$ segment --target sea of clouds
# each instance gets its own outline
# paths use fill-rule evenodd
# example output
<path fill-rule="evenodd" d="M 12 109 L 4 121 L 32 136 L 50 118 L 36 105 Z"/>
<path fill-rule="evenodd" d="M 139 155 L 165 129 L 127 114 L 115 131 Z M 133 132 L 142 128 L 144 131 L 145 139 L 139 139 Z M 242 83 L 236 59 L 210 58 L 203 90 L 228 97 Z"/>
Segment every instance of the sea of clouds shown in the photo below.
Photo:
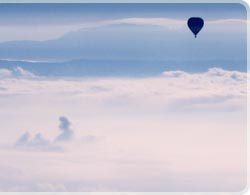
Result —
<path fill-rule="evenodd" d="M 111 77 L 95 78 L 55 78 L 41 77 L 25 70 L 19 66 L 14 69 L 0 69 L 0 122 L 1 126 L 0 137 L 0 191 L 7 191 L 238 191 L 244 188 L 246 176 L 246 92 L 247 73 L 237 71 L 229 71 L 219 68 L 212 68 L 202 73 L 191 73 L 180 71 L 167 71 L 158 76 L 141 78 L 115 78 Z"/>

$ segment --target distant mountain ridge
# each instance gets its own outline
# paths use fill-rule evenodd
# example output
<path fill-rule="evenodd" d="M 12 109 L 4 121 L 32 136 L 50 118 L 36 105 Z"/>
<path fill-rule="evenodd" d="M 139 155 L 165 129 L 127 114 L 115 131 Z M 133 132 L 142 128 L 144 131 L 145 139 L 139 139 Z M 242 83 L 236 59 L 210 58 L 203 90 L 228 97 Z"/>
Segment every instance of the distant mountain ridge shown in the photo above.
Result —
<path fill-rule="evenodd" d="M 239 37 L 231 34 L 226 35 L 221 32 L 211 32 L 205 28 L 195 39 L 188 28 L 180 31 L 170 30 L 159 26 L 147 25 L 123 24 L 113 24 L 111 25 L 98 27 L 87 29 L 82 29 L 78 31 L 68 33 L 58 39 L 45 41 L 16 41 L 0 43 L 0 59 L 13 59 L 11 60 L 0 60 L 0 67 L 19 66 L 38 74 L 55 76 L 58 75 L 94 75 L 98 76 L 102 75 L 106 76 L 113 75 L 149 75 L 160 74 L 162 71 L 179 69 L 191 72 L 195 70 L 198 71 L 204 71 L 211 67 L 221 67 L 225 69 L 246 71 L 246 44 L 244 44 L 246 37 L 244 36 Z M 28 62 L 37 60 L 46 62 Z"/>

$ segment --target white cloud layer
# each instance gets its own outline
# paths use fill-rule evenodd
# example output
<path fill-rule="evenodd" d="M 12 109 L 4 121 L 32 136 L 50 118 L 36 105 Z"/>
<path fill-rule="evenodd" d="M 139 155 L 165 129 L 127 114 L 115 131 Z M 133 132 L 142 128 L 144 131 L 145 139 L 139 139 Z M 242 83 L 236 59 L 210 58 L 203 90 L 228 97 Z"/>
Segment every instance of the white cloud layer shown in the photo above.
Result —
<path fill-rule="evenodd" d="M 181 71 L 172 71 L 164 72 L 157 77 L 132 79 L 134 78 L 103 78 L 63 79 L 43 79 L 19 67 L 14 70 L 0 69 L 2 73 L 0 96 L 4 97 L 8 95 L 33 96 L 47 95 L 56 97 L 60 95 L 62 99 L 72 98 L 75 101 L 97 102 L 100 104 L 105 104 L 109 103 L 114 105 L 115 103 L 128 104 L 144 105 L 156 107 L 159 106 L 169 106 L 173 105 L 177 102 L 179 103 L 189 101 L 190 106 L 197 104 L 211 107 L 210 103 L 214 103 L 218 102 L 226 106 L 240 106 L 243 100 L 246 96 L 246 86 L 247 78 L 246 73 L 235 71 L 229 71 L 218 68 L 210 68 L 206 73 L 189 73 Z M 204 109 L 205 107 L 200 107 Z"/>
<path fill-rule="evenodd" d="M 189 73 L 181 71 L 167 71 L 156 77 L 146 78 L 89 78 L 71 79 L 61 78 L 53 79 L 37 77 L 25 77 L 5 76 L 0 79 L 0 122 L 1 126 L 0 137 L 0 190 L 5 191 L 240 191 L 245 186 L 246 178 L 246 89 L 247 75 L 243 72 L 225 70 L 218 68 L 211 68 L 207 72 L 199 73 Z M 74 130 L 74 136 L 67 142 L 61 143 L 64 150 L 60 152 L 54 151 L 22 150 L 12 147 L 14 142 L 20 145 L 46 147 L 58 137 L 58 127 L 55 121 L 62 115 L 69 117 L 70 121 L 62 116 L 59 128 L 63 136 L 69 138 L 67 133 Z M 4 74 L 10 70 L 5 69 L 0 71 Z M 28 130 L 29 133 L 22 134 Z"/>

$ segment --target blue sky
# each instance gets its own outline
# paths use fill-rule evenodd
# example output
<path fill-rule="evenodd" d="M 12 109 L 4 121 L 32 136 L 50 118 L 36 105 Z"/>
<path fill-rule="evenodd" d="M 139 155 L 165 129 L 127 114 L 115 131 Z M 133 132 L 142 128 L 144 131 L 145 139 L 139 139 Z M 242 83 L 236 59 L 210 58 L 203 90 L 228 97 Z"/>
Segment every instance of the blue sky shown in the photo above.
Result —
<path fill-rule="evenodd" d="M 179 19 L 187 19 L 191 15 L 202 16 L 206 20 L 227 19 L 225 18 L 246 19 L 247 13 L 245 8 L 243 5 L 234 3 L 230 4 L 222 4 L 218 3 L 214 4 L 208 4 L 204 3 L 200 4 L 166 4 L 156 3 L 140 4 L 136 3 L 128 4 L 118 4 L 103 4 L 2 4 L 0 7 L 0 24 L 11 24 L 30 23 L 52 23 L 56 22 L 65 23 L 80 20 L 110 19 L 132 17 L 165 17 Z"/>

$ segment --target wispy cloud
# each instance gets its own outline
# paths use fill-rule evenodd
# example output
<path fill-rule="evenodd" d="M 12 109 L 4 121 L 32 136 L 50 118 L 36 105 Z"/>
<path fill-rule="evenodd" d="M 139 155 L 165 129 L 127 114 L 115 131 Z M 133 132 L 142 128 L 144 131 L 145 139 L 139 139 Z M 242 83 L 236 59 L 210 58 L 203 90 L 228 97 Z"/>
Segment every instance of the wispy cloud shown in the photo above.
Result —
<path fill-rule="evenodd" d="M 35 27 L 31 25 L 25 26 L 26 25 L 18 26 L 11 26 L 9 25 L 5 26 L 1 26 L 0 35 L 0 42 L 3 42 L 17 40 L 32 40 L 43 41 L 47 40 L 56 39 L 68 33 L 73 31 L 77 31 L 83 29 L 88 29 L 102 27 L 115 24 L 125 24 L 144 25 L 159 26 L 167 30 L 176 31 L 184 30 L 182 29 L 187 28 L 186 20 L 175 19 L 169 18 L 119 18 L 121 19 L 106 20 L 102 20 L 91 22 L 86 21 L 78 22 L 74 24 L 61 24 L 55 25 L 57 24 L 46 26 L 48 25 L 40 25 Z M 208 25 L 210 30 L 222 30 L 229 29 L 236 31 L 240 31 L 244 30 L 244 26 L 247 22 L 246 20 L 236 19 L 224 19 L 222 20 L 215 20 L 205 21 L 205 25 Z M 14 33 L 18 31 L 18 34 Z"/>
<path fill-rule="evenodd" d="M 7 69 L 0 69 L 0 78 L 4 78 L 11 77 L 13 72 L 11 70 Z"/>
<path fill-rule="evenodd" d="M 167 18 L 121 18 L 123 19 L 110 20 L 100 21 L 93 23 L 94 22 L 90 22 L 83 24 L 82 23 L 82 28 L 93 28 L 111 25 L 118 24 L 128 24 L 141 25 L 145 25 L 160 26 L 165 28 L 169 30 L 176 30 L 186 27 L 186 21 L 182 20 L 173 19 Z"/>
<path fill-rule="evenodd" d="M 0 69 L 0 79 L 3 78 L 22 78 L 29 79 L 38 78 L 38 76 L 33 73 L 30 72 L 26 70 L 21 67 L 18 66 L 13 69 Z"/>
<path fill-rule="evenodd" d="M 71 124 L 69 120 L 65 117 L 63 117 L 63 116 L 59 118 L 60 122 L 60 123 L 59 127 L 62 133 L 57 137 L 55 141 L 68 141 L 72 139 L 73 135 L 73 130 L 70 128 Z"/>
<path fill-rule="evenodd" d="M 60 149 L 56 147 L 51 145 L 51 142 L 49 140 L 45 139 L 41 133 L 38 133 L 33 137 L 32 138 L 29 132 L 25 132 L 24 134 L 20 136 L 20 137 L 15 144 L 15 147 L 22 149 L 28 149 L 45 150 L 55 150 Z"/>
<path fill-rule="evenodd" d="M 20 138 L 16 141 L 15 146 L 16 148 L 23 149 L 31 149 L 49 151 L 60 151 L 62 150 L 61 146 L 56 143 L 60 142 L 69 141 L 71 140 L 73 135 L 73 130 L 69 128 L 71 124 L 68 118 L 62 116 L 62 117 L 59 118 L 60 123 L 59 128 L 62 132 L 60 135 L 58 135 L 54 141 L 51 141 L 43 137 L 42 133 L 37 133 L 33 138 L 29 132 L 26 132 L 20 136 Z"/>

